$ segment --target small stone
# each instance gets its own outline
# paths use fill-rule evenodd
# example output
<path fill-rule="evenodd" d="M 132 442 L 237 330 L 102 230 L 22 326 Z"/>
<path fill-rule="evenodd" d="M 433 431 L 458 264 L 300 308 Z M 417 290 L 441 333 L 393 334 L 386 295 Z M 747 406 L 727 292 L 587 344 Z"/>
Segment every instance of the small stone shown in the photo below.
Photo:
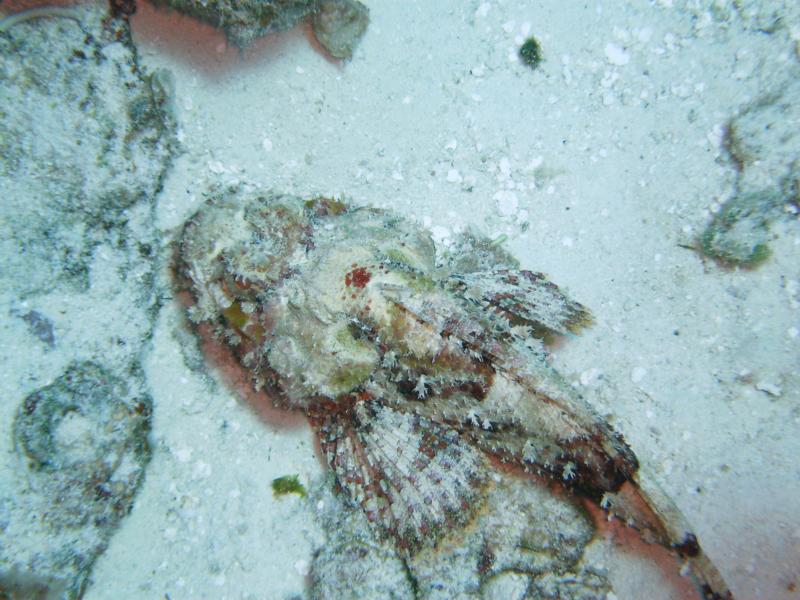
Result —
<path fill-rule="evenodd" d="M 496 193 L 493 198 L 496 202 L 499 213 L 504 216 L 513 216 L 517 211 L 519 202 L 517 196 L 513 191 L 501 190 Z"/>
<path fill-rule="evenodd" d="M 475 16 L 481 18 L 486 17 L 489 12 L 491 8 L 491 4 L 487 2 L 483 2 L 485 3 L 480 4 L 475 13 Z"/>
<path fill-rule="evenodd" d="M 756 389 L 765 393 L 773 397 L 780 397 L 782 393 L 781 387 L 774 383 L 767 381 L 760 381 L 755 384 Z"/>
<path fill-rule="evenodd" d="M 631 372 L 630 378 L 633 383 L 640 383 L 644 379 L 647 374 L 647 369 L 640 367 L 635 367 Z"/>
<path fill-rule="evenodd" d="M 630 60 L 630 54 L 621 47 L 612 43 L 610 43 L 605 46 L 605 54 L 609 63 L 616 66 L 625 66 Z"/>
<path fill-rule="evenodd" d="M 355 48 L 365 32 L 369 22 L 369 11 L 367 7 L 356 0 L 322 0 L 312 18 L 312 25 L 315 36 L 322 46 L 335 58 L 349 59 L 352 55 Z"/>
<path fill-rule="evenodd" d="M 581 373 L 579 380 L 581 384 L 586 387 L 593 386 L 597 384 L 603 377 L 603 373 L 600 369 L 596 368 L 591 368 Z"/>
<path fill-rule="evenodd" d="M 297 573 L 303 577 L 307 576 L 310 572 L 310 565 L 308 561 L 300 559 L 294 563 L 294 568 Z"/>

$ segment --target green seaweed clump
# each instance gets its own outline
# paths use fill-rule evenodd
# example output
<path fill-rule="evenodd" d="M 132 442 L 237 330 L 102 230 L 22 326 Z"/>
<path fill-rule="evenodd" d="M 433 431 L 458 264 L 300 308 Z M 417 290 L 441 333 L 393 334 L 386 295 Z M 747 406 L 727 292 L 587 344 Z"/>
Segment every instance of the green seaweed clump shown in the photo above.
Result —
<path fill-rule="evenodd" d="M 304 498 L 307 494 L 305 487 L 299 482 L 299 476 L 295 474 L 296 475 L 288 475 L 274 479 L 272 482 L 272 488 L 274 496 L 283 496 L 292 493 Z"/>
<path fill-rule="evenodd" d="M 699 248 L 703 254 L 725 265 L 748 267 L 754 267 L 764 262 L 771 254 L 768 246 L 769 234 L 769 224 L 775 217 L 776 210 L 783 204 L 782 195 L 773 191 L 764 191 L 737 195 L 726 202 L 700 237 Z"/>
<path fill-rule="evenodd" d="M 543 59 L 543 57 L 540 43 L 535 37 L 531 36 L 523 43 L 519 50 L 519 54 L 520 58 L 524 64 L 534 70 L 538 68 Z"/>

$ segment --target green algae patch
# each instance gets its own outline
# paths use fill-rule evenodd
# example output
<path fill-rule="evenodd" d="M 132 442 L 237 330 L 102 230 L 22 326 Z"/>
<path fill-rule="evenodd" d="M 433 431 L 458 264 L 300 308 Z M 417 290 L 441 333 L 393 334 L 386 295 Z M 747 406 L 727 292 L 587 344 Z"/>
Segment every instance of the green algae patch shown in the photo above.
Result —
<path fill-rule="evenodd" d="M 776 218 L 783 203 L 783 199 L 780 194 L 773 191 L 764 191 L 738 195 L 726 202 L 701 236 L 699 242 L 699 249 L 705 255 L 724 265 L 747 267 L 756 267 L 767 259 L 770 255 L 768 244 L 770 238 L 769 225 Z"/>
<path fill-rule="evenodd" d="M 523 43 L 519 50 L 519 56 L 523 64 L 535 71 L 539 67 L 543 59 L 543 57 L 540 43 L 535 37 L 531 36 Z"/>
<path fill-rule="evenodd" d="M 290 494 L 295 494 L 301 497 L 305 498 L 307 494 L 305 487 L 299 482 L 299 476 L 295 474 L 296 475 L 288 475 L 274 479 L 271 485 L 273 491 L 273 495 L 278 497 Z"/>

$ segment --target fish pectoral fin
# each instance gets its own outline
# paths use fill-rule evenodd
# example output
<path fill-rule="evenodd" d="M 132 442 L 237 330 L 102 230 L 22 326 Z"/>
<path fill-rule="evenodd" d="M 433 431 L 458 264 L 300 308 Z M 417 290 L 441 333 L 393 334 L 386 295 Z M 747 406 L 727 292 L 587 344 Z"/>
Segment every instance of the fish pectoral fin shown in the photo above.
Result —
<path fill-rule="evenodd" d="M 470 520 L 483 499 L 486 482 L 485 459 L 481 453 L 463 441 L 456 431 L 414 414 L 403 413 L 374 401 L 356 403 L 351 411 L 326 416 L 314 421 L 322 450 L 340 485 L 362 509 L 370 523 L 384 534 L 394 538 L 398 548 L 410 555 L 423 548 L 432 546 L 455 526 L 463 525 Z"/>
<path fill-rule="evenodd" d="M 563 335 L 577 332 L 593 323 L 593 318 L 589 310 L 579 303 L 569 298 L 561 289 L 551 282 L 543 274 L 525 270 L 500 269 L 491 271 L 482 271 L 464 274 L 453 275 L 446 280 L 448 289 L 466 299 L 479 304 L 489 311 L 504 318 L 513 326 L 529 327 L 534 337 L 543 338 L 549 335 Z"/>

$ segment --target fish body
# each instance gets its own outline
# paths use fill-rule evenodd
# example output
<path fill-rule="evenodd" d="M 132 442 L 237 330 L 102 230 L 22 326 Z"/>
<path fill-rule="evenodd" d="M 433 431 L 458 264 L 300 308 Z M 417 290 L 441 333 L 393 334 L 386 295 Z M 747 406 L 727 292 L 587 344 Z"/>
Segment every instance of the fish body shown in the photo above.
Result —
<path fill-rule="evenodd" d="M 189 319 L 211 326 L 217 337 L 225 340 L 256 386 L 266 390 L 278 406 L 305 412 L 314 428 L 323 452 L 340 485 L 381 533 L 392 538 L 404 554 L 435 545 L 443 534 L 467 523 L 481 504 L 492 466 L 499 464 L 547 477 L 589 499 L 623 505 L 624 489 L 638 490 L 636 457 L 624 441 L 548 363 L 543 338 L 577 332 L 592 321 L 591 313 L 540 274 L 519 268 L 513 258 L 487 240 L 466 233 L 448 256 L 437 255 L 430 233 L 386 210 L 351 207 L 329 198 L 306 201 L 292 196 L 268 193 L 243 194 L 230 190 L 216 193 L 185 226 L 177 246 L 177 289 L 190 295 Z M 692 535 L 680 526 L 669 529 L 648 515 L 629 509 L 626 518 L 659 535 L 661 543 L 677 545 Z"/>

